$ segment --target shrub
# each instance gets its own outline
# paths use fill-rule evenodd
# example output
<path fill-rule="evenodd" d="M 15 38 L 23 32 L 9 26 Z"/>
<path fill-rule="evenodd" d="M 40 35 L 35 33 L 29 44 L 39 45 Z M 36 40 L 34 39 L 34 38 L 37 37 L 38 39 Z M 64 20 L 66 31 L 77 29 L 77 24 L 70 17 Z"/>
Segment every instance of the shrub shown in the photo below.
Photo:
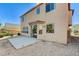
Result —
<path fill-rule="evenodd" d="M 74 29 L 74 34 L 77 35 L 79 35 L 79 31 L 75 30 Z"/>
<path fill-rule="evenodd" d="M 3 33 L 0 33 L 0 38 L 2 38 L 4 36 Z"/>
<path fill-rule="evenodd" d="M 9 36 L 13 36 L 12 32 L 11 34 L 10 32 Z"/>
<path fill-rule="evenodd" d="M 2 36 L 4 35 L 0 35 L 0 38 L 4 37 Z"/>
<path fill-rule="evenodd" d="M 13 34 L 12 34 L 7 31 L 3 31 L 1 32 L 0 33 L 0 38 L 4 37 L 5 36 L 13 36 Z"/>
<path fill-rule="evenodd" d="M 17 35 L 20 36 L 22 34 L 18 33 Z"/>

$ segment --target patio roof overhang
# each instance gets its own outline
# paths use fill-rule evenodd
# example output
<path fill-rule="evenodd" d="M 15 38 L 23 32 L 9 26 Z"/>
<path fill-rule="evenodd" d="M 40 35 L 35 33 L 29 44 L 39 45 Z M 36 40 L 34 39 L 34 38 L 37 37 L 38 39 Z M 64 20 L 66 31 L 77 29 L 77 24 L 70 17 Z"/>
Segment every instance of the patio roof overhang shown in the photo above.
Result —
<path fill-rule="evenodd" d="M 28 23 L 30 24 L 44 24 L 45 22 L 46 21 L 36 20 L 38 21 L 30 22 Z"/>

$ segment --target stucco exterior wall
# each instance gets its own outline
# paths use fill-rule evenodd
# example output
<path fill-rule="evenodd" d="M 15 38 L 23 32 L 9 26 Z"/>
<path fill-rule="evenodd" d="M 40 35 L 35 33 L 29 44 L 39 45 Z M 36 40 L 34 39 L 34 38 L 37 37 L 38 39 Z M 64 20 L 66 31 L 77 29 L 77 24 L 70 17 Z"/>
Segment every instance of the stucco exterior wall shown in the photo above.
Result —
<path fill-rule="evenodd" d="M 67 32 L 69 21 L 71 17 L 70 15 L 69 17 L 70 12 L 68 10 L 68 4 L 66 3 L 59 3 L 55 4 L 55 9 L 51 11 L 46 13 L 45 10 L 45 4 L 43 4 L 39 6 L 40 8 L 40 14 L 37 15 L 36 13 L 36 9 L 35 9 L 31 12 L 27 13 L 29 14 L 24 15 L 25 22 L 22 24 L 25 24 L 20 26 L 25 26 L 25 25 L 29 27 L 30 30 L 30 27 L 28 23 L 31 22 L 35 22 L 33 21 L 40 20 L 45 21 L 45 23 L 43 24 L 37 24 L 37 39 L 40 39 L 48 41 L 52 41 L 62 43 L 67 44 Z M 49 24 L 54 24 L 54 33 L 46 33 L 46 25 Z M 43 33 L 41 34 L 39 34 L 40 26 L 42 26 L 42 29 Z M 31 32 L 29 29 L 29 34 L 30 36 L 30 32 Z"/>
<path fill-rule="evenodd" d="M 72 11 L 69 11 L 69 14 L 68 19 L 69 17 L 68 24 L 71 25 L 72 25 L 72 16 L 71 18 L 72 14 Z"/>

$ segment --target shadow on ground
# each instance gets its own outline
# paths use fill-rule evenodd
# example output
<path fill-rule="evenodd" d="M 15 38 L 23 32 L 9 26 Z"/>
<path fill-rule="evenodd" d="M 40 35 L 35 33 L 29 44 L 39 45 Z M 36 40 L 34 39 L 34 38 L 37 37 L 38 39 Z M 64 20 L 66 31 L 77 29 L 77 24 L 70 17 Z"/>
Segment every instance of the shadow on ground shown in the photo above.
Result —
<path fill-rule="evenodd" d="M 70 36 L 72 37 L 68 39 L 71 41 L 68 43 L 79 43 L 79 37 Z"/>

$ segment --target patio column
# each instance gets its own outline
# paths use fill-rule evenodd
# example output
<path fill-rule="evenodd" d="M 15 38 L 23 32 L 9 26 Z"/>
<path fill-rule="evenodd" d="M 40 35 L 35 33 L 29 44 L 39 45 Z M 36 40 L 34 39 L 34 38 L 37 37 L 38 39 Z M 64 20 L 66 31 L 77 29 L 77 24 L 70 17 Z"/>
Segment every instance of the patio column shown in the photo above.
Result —
<path fill-rule="evenodd" d="M 29 28 L 28 36 L 31 37 L 31 25 L 28 26 Z"/>

